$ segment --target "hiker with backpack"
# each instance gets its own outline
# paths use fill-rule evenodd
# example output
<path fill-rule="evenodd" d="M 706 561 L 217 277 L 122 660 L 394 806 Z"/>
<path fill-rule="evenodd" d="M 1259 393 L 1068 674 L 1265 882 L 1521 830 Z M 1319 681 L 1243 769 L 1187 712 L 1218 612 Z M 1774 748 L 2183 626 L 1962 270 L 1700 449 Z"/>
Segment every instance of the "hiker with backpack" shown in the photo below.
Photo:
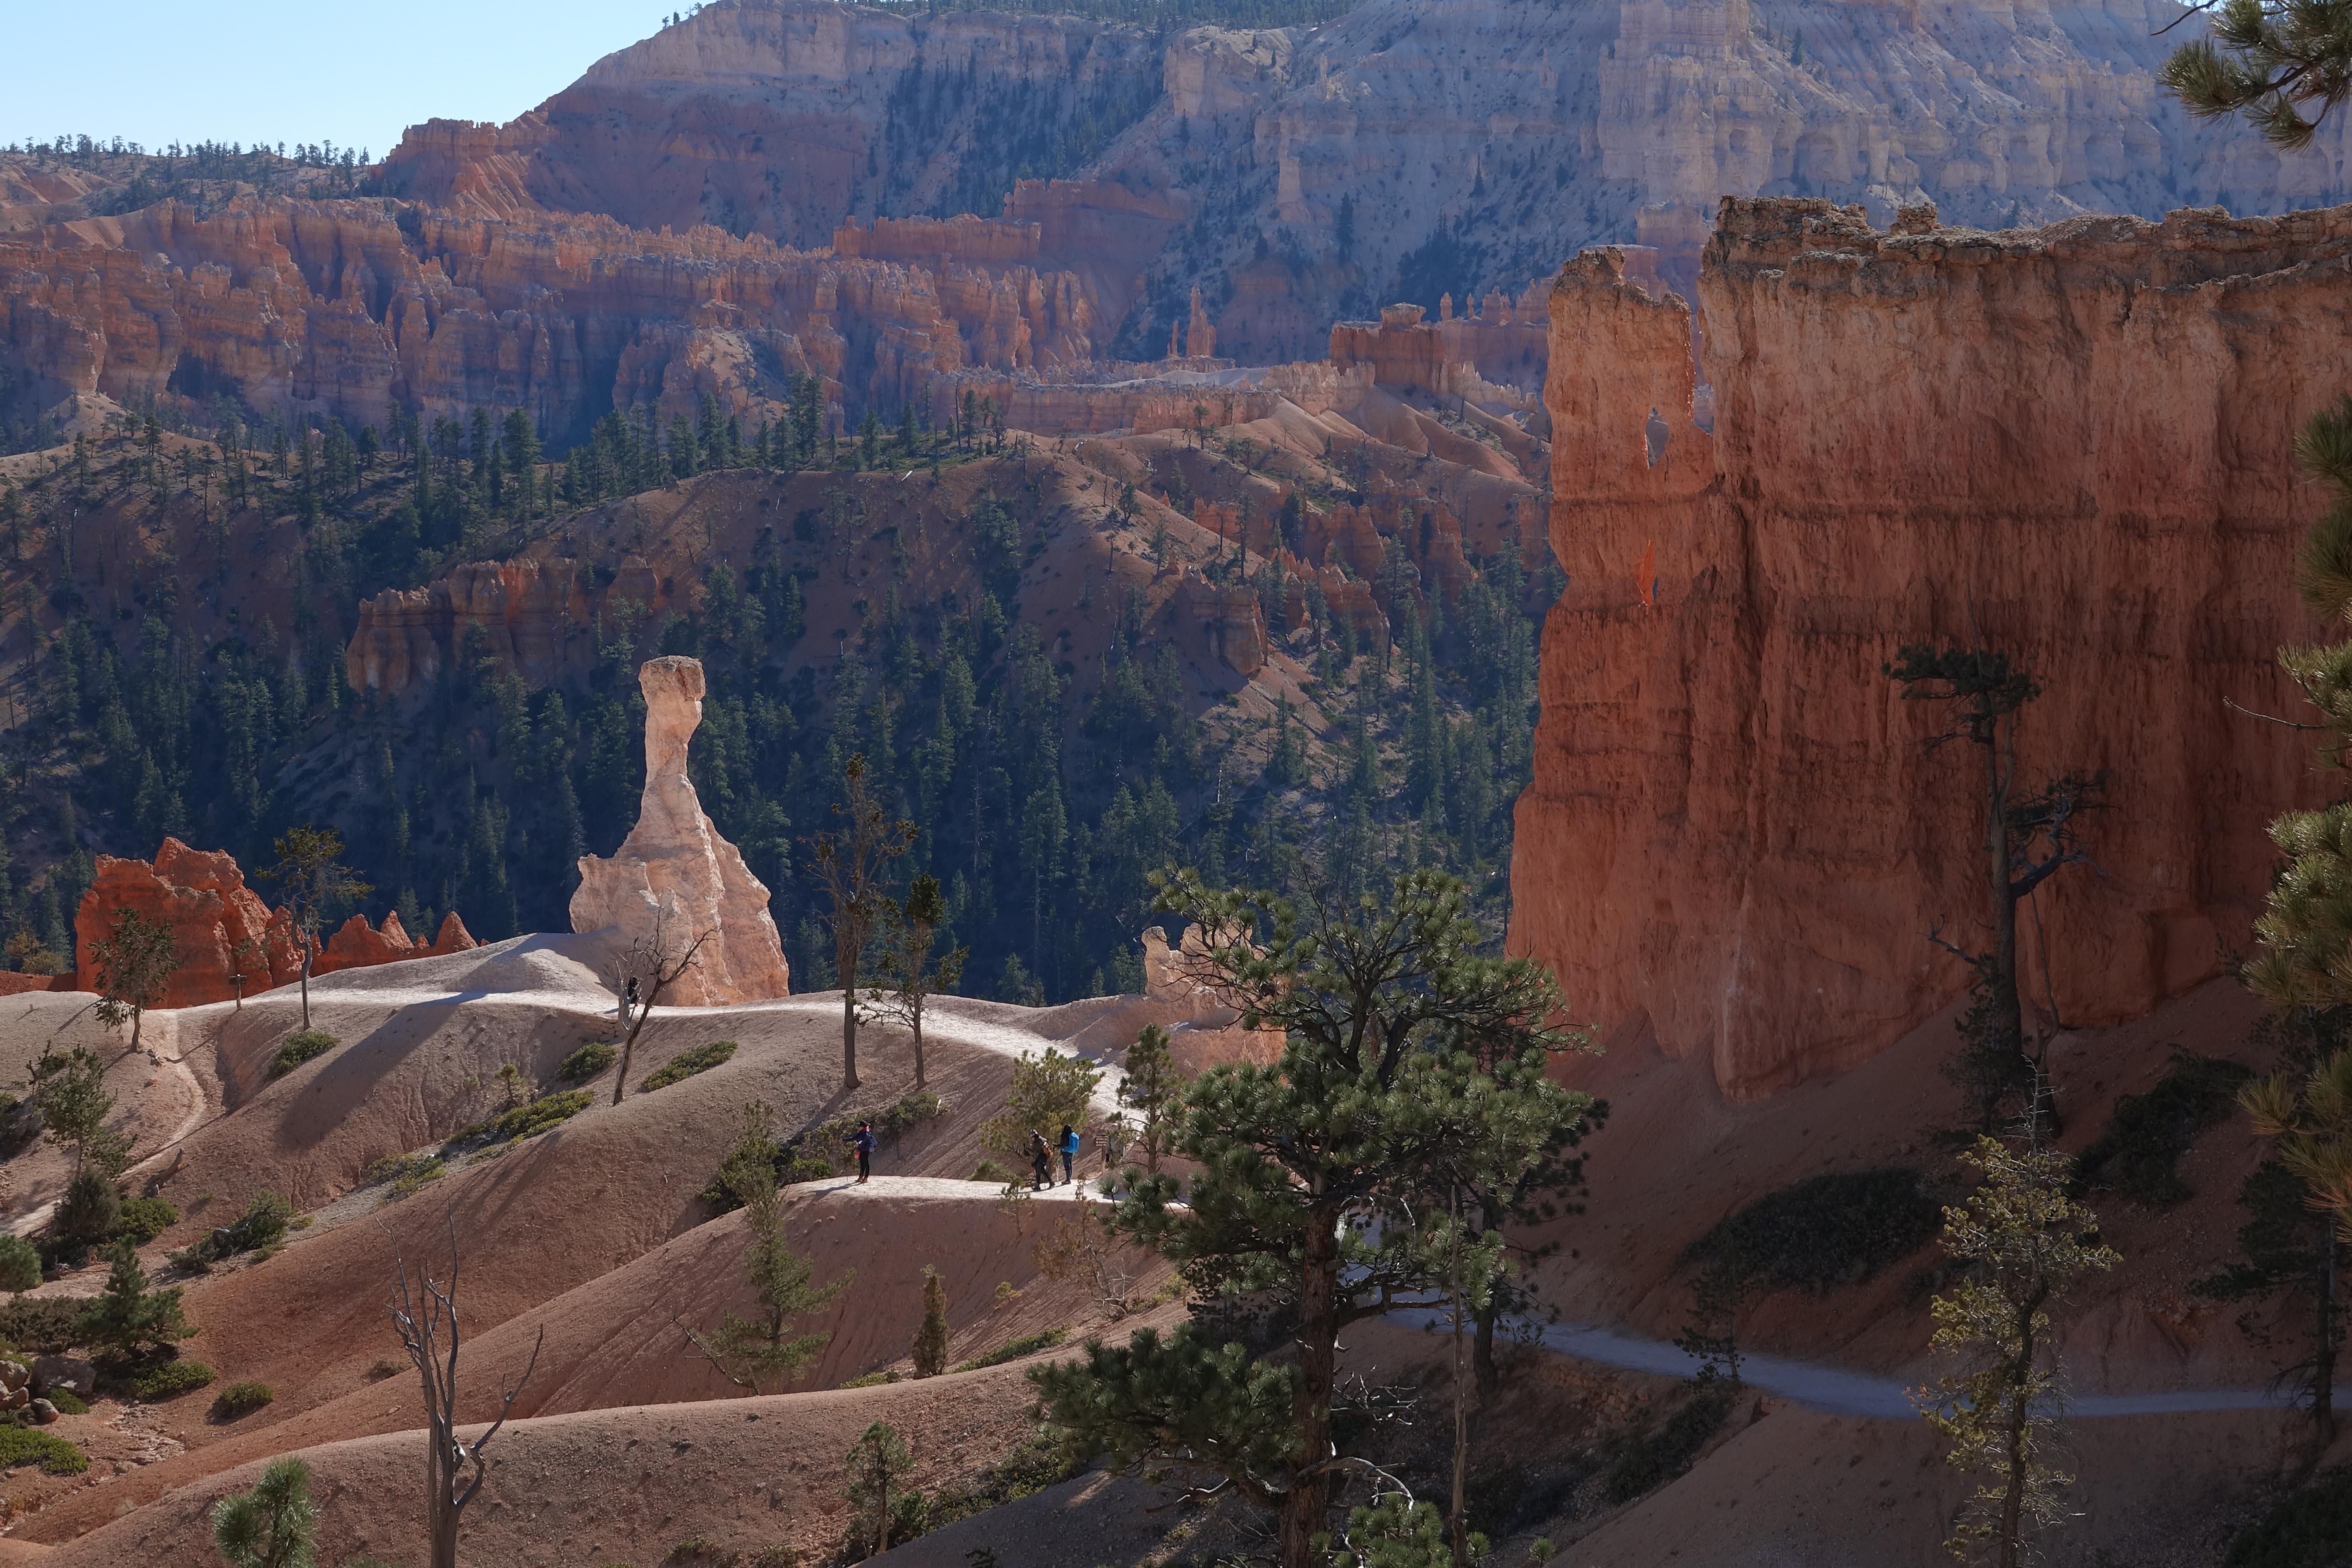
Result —
<path fill-rule="evenodd" d="M 1041 1131 L 1033 1129 L 1029 1147 L 1033 1181 L 1033 1192 L 1042 1190 L 1051 1184 L 1051 1152 Z"/>
<path fill-rule="evenodd" d="M 868 1181 L 870 1173 L 870 1162 L 876 1144 L 870 1121 L 861 1122 L 856 1131 L 847 1141 L 848 1146 L 856 1152 L 858 1169 L 857 1182 L 862 1184 Z"/>
<path fill-rule="evenodd" d="M 1066 1122 L 1062 1125 L 1059 1141 L 1059 1151 L 1063 1164 L 1065 1183 L 1074 1182 L 1074 1163 L 1080 1148 L 1080 1138 L 1070 1124 Z"/>

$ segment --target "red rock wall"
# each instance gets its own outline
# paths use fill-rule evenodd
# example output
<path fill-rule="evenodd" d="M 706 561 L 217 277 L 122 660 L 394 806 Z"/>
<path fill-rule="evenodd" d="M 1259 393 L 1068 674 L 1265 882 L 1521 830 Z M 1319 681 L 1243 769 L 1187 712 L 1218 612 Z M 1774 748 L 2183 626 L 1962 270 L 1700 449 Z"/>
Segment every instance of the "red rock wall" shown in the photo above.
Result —
<path fill-rule="evenodd" d="M 161 1006 L 178 1007 L 229 999 L 237 993 L 232 977 L 242 972 L 246 993 L 257 993 L 299 977 L 302 950 L 287 914 L 272 910 L 248 888 L 233 857 L 224 852 L 202 852 L 167 837 L 152 863 L 104 856 L 97 858 L 94 879 L 76 911 L 76 936 L 80 963 L 79 989 L 95 992 L 100 985 L 92 957 L 123 909 L 135 909 L 172 928 L 180 961 Z"/>
<path fill-rule="evenodd" d="M 1613 253 L 1585 255 L 1564 268 L 1551 293 L 1552 543 L 1570 582 L 1546 625 L 1535 776 L 1518 806 L 1512 947 L 1557 965 L 1572 1011 L 1612 1032 L 1649 1028 L 1671 1053 L 1707 1052 L 1724 1093 L 1748 1098 L 1869 1057 L 1963 991 L 1966 975 L 1926 934 L 1977 942 L 1988 910 L 1977 861 L 1981 801 L 1973 756 L 1923 749 L 1937 718 L 1880 673 L 1902 642 L 1981 637 L 2024 658 L 2048 688 L 2020 731 L 2023 776 L 2104 767 L 2116 802 L 2090 827 L 2100 870 L 2063 872 L 2023 915 L 2029 991 L 2075 1025 L 2127 1018 L 2217 973 L 2222 943 L 2242 946 L 2268 881 L 2270 816 L 2325 795 L 2303 736 L 2225 710 L 2294 710 L 2274 650 L 2317 633 L 2288 586 L 2289 558 L 2316 502 L 2289 457 L 2297 424 L 2352 384 L 2352 207 L 2244 221 L 2196 211 L 2164 222 L 2094 218 L 2000 235 L 1947 229 L 1895 238 L 1821 201 L 1726 201 L 1698 286 L 1717 416 L 1712 437 L 1692 422 L 1688 315 L 1628 283 Z"/>
<path fill-rule="evenodd" d="M 91 957 L 123 909 L 136 909 L 171 927 L 181 963 L 160 1006 L 175 1008 L 230 1000 L 239 993 L 235 975 L 243 973 L 242 993 L 248 995 L 299 979 L 303 943 L 287 910 L 273 910 L 248 887 L 234 858 L 225 851 L 197 851 L 167 837 L 152 862 L 98 856 L 95 878 L 76 911 L 76 934 L 80 971 L 35 986 L 0 985 L 0 994 L 24 989 L 100 989 Z M 466 950 L 477 945 L 454 910 L 446 916 L 435 942 L 409 941 L 395 914 L 387 915 L 381 931 L 369 926 L 363 916 L 353 915 L 313 961 L 312 974 Z"/>

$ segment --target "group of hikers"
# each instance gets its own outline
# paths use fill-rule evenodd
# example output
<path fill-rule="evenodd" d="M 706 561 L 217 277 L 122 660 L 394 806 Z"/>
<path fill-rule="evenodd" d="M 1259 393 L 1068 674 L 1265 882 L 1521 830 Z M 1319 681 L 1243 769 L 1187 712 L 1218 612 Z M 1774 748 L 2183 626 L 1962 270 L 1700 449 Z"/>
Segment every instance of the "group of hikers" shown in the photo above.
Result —
<path fill-rule="evenodd" d="M 1081 1149 L 1081 1136 L 1069 1122 L 1064 1122 L 1057 1139 L 1050 1145 L 1042 1131 L 1032 1130 L 1029 1144 L 1033 1192 L 1074 1182 L 1075 1164 Z M 864 1121 L 845 1142 L 856 1159 L 858 1184 L 869 1181 L 872 1157 L 877 1142 L 870 1121 Z M 1114 1131 L 1107 1131 L 1103 1138 L 1106 1171 L 1115 1167 L 1124 1149 Z M 1057 1181 L 1053 1174 L 1053 1156 L 1058 1151 L 1063 1173 Z"/>

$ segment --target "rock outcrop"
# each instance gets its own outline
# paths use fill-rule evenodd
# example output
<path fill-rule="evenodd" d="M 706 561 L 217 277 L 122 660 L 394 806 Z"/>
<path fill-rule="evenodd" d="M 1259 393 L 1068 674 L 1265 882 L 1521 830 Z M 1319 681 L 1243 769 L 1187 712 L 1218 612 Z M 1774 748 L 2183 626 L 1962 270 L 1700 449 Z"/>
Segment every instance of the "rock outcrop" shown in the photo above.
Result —
<path fill-rule="evenodd" d="M 643 664 L 639 678 L 646 706 L 646 768 L 638 821 L 613 858 L 582 858 L 581 880 L 569 907 L 575 932 L 613 931 L 623 942 L 657 940 L 667 963 L 700 940 L 689 967 L 659 998 L 665 1005 L 702 1005 L 782 997 L 789 993 L 789 973 L 768 903 L 769 891 L 704 815 L 688 770 L 688 744 L 702 715 L 705 674 L 698 659 L 664 656 Z"/>
<path fill-rule="evenodd" d="M 1245 1028 L 1234 997 L 1200 979 L 1197 967 L 1208 951 L 1203 929 L 1196 924 L 1187 927 L 1177 946 L 1171 949 L 1161 927 L 1147 928 L 1141 937 L 1146 1003 L 1169 1033 L 1171 1058 L 1180 1071 L 1192 1075 L 1227 1062 L 1269 1067 L 1279 1060 L 1286 1040 L 1280 1028 Z"/>
<path fill-rule="evenodd" d="M 2323 795 L 2304 736 L 2231 710 L 2294 711 L 2274 652 L 2315 634 L 2289 584 L 2291 556 L 2315 503 L 2291 458 L 2292 433 L 2352 379 L 2352 207 L 2251 220 L 2184 210 L 2162 222 L 2093 217 L 2004 234 L 1924 226 L 1893 236 L 1825 200 L 1726 201 L 1697 284 L 1715 429 L 1693 421 L 1692 319 L 1682 300 L 1636 284 L 1607 249 L 1566 267 L 1551 293 L 1552 543 L 1570 583 L 1545 626 L 1534 780 L 1517 807 L 1511 948 L 1556 965 L 1573 1015 L 1710 1058 L 1724 1093 L 1749 1097 L 1866 1058 L 1961 994 L 1966 973 L 1926 933 L 1970 945 L 1983 927 L 1980 784 L 1969 759 L 1924 747 L 1938 717 L 1880 672 L 1902 643 L 1982 641 L 2021 658 L 2045 686 L 2019 731 L 2023 778 L 2104 768 L 2115 803 L 2088 827 L 2096 867 L 2054 878 L 2024 913 L 2028 995 L 2074 1026 L 2129 1018 L 2213 975 L 2263 903 L 2273 855 L 2263 825 Z"/>
<path fill-rule="evenodd" d="M 100 982 L 90 957 L 122 909 L 136 909 L 172 929 L 180 963 L 159 1006 L 177 1008 L 226 1001 L 296 982 L 301 973 L 303 942 L 288 910 L 271 909 L 247 884 L 235 858 L 226 851 L 203 852 L 167 837 L 152 862 L 98 856 L 95 877 L 77 910 L 75 927 L 81 970 L 30 988 L 98 990 Z M 453 952 L 478 945 L 452 910 L 431 942 L 408 938 L 396 914 L 387 914 L 380 931 L 354 913 L 313 960 L 312 974 Z"/>
<path fill-rule="evenodd" d="M 409 938 L 396 912 L 387 912 L 380 928 L 372 926 L 363 914 L 353 914 L 332 935 L 313 962 L 313 975 L 421 957 L 443 956 L 478 946 L 455 910 L 445 915 L 435 939 Z"/>
<path fill-rule="evenodd" d="M 248 888 L 234 858 L 225 851 L 203 852 L 166 837 L 152 862 L 98 856 L 93 880 L 78 907 L 75 921 L 79 989 L 96 992 L 100 984 L 92 956 L 121 910 L 134 909 L 171 928 L 180 961 L 160 1005 L 176 1008 L 230 999 L 241 989 L 248 994 L 298 979 L 303 950 L 289 915 L 273 910 Z"/>
<path fill-rule="evenodd" d="M 537 686 L 585 651 L 603 610 L 624 603 L 657 613 L 670 605 L 658 577 L 642 559 L 632 555 L 601 580 L 588 565 L 568 557 L 461 563 L 421 589 L 383 591 L 361 604 L 357 626 L 345 652 L 345 677 L 352 691 L 393 695 L 431 681 L 453 664 L 476 633 L 486 651 Z"/>

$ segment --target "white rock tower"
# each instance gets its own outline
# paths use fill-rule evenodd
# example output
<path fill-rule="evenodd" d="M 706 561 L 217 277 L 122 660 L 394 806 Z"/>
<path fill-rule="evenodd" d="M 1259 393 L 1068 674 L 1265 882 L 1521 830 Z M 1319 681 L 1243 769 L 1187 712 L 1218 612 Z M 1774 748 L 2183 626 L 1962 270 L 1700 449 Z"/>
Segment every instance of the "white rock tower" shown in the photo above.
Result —
<path fill-rule="evenodd" d="M 704 1005 L 782 997 L 789 994 L 789 973 L 765 886 L 751 874 L 737 848 L 719 834 L 701 808 L 688 770 L 688 742 L 700 722 L 706 677 L 698 659 L 664 656 L 643 664 L 639 678 L 646 706 L 646 769 L 638 820 L 613 858 L 584 856 L 579 862 L 582 879 L 569 904 L 572 928 L 579 933 L 617 929 L 627 942 L 650 934 L 667 902 L 668 932 L 684 931 L 683 942 L 709 932 L 688 970 L 659 998 L 665 1005 Z"/>

